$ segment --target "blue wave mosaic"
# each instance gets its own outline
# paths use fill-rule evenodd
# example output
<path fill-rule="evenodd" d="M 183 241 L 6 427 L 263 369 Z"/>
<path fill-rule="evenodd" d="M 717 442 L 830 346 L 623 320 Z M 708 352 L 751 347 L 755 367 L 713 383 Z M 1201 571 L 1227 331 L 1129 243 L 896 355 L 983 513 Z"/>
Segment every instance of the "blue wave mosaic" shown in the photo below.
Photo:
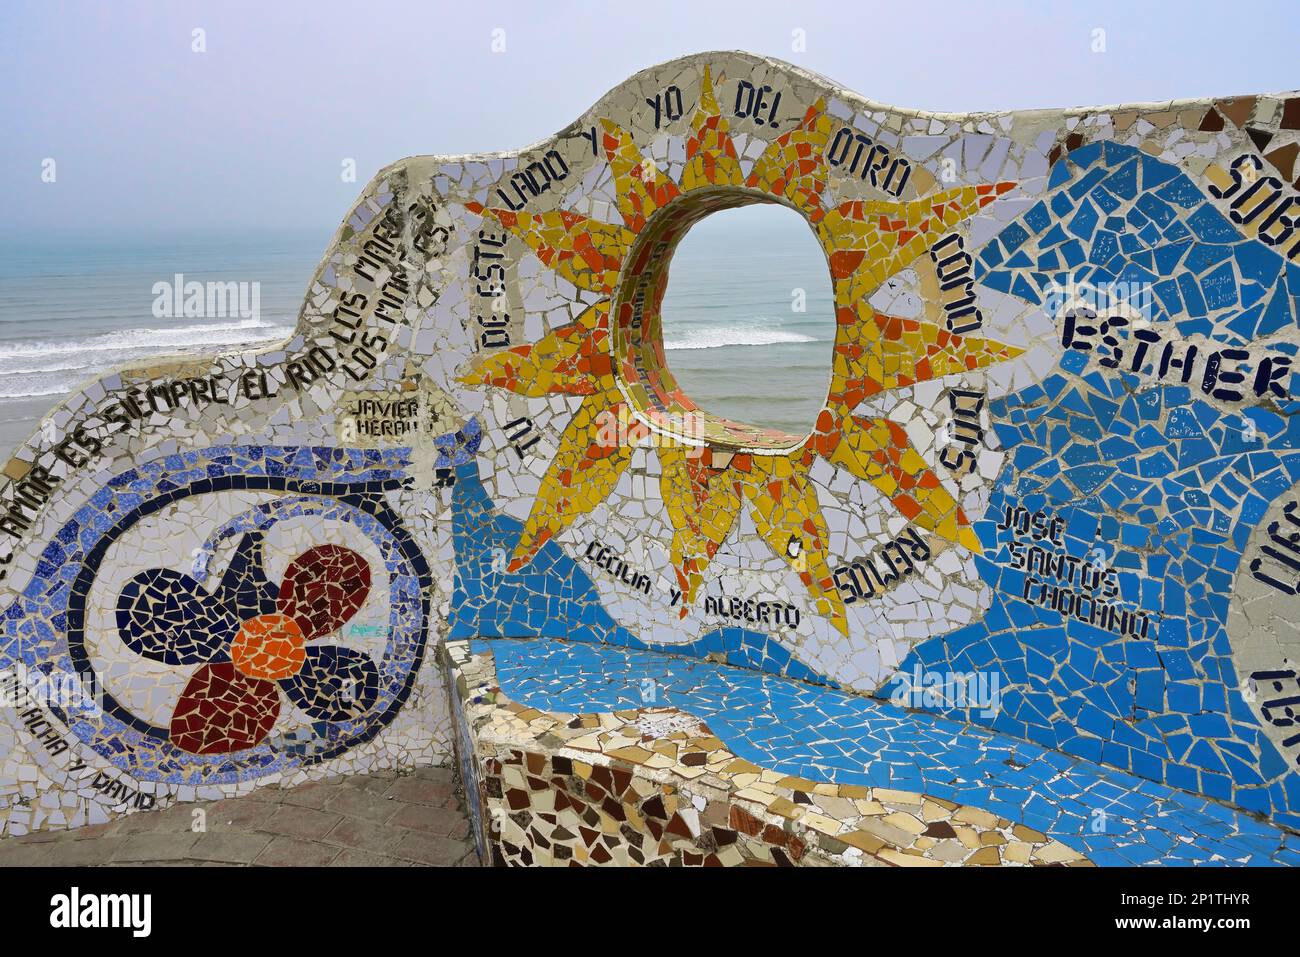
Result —
<path fill-rule="evenodd" d="M 1001 734 L 926 713 L 903 711 L 880 701 L 741 668 L 607 646 L 539 639 L 524 641 L 473 641 L 471 650 L 494 655 L 499 686 L 510 699 L 545 711 L 604 712 L 638 708 L 643 684 L 651 681 L 661 702 L 699 717 L 735 754 L 765 768 L 814 780 L 916 791 L 990 811 L 1039 830 L 1084 854 L 1098 865 L 1300 864 L 1300 838 L 1214 801 Z"/>
<path fill-rule="evenodd" d="M 1076 148 L 1051 169 L 1051 194 L 1005 228 L 979 257 L 977 272 L 984 285 L 1051 308 L 1050 298 L 1067 285 L 1121 283 L 1154 287 L 1147 328 L 1103 343 L 1105 329 L 1087 350 L 1069 342 L 1058 372 L 1040 385 L 990 404 L 993 426 L 1010 457 L 977 530 L 986 549 L 976 566 L 995 594 L 984 620 L 916 646 L 901 671 L 993 671 L 1003 682 L 1001 713 L 990 720 L 973 709 L 941 709 L 951 715 L 1186 790 L 1196 791 L 1300 827 L 1300 779 L 1264 733 L 1241 693 L 1225 627 L 1233 578 L 1248 538 L 1270 505 L 1300 479 L 1300 429 L 1287 360 L 1296 347 L 1280 343 L 1265 373 L 1231 379 L 1191 365 L 1185 342 L 1176 355 L 1157 343 L 1164 326 L 1219 344 L 1244 344 L 1297 322 L 1300 271 L 1258 240 L 1246 239 L 1177 168 L 1114 142 Z M 1117 570 L 1117 599 L 1141 630 L 1109 629 L 1041 603 L 1042 589 L 1009 561 L 1015 531 L 1005 526 L 1008 507 L 1057 516 L 1065 523 L 1061 551 L 1081 561 L 1096 553 Z M 1231 398 L 1250 398 L 1250 389 L 1269 403 L 1231 416 L 1208 403 L 1204 397 Z"/>

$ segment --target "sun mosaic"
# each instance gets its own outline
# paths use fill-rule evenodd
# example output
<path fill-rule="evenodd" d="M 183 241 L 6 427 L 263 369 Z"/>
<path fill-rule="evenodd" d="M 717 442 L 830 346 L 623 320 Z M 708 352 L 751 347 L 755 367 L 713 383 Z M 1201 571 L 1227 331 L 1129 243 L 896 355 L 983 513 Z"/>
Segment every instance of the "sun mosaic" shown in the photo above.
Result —
<path fill-rule="evenodd" d="M 483 857 L 513 862 L 850 863 L 1300 863 L 1300 736 L 1294 733 L 1300 554 L 1300 92 L 1064 111 L 937 115 L 874 103 L 788 63 L 717 51 L 651 67 L 626 79 L 559 133 L 513 153 L 412 157 L 380 170 L 347 215 L 311 281 L 292 337 L 269 348 L 126 367 L 71 394 L 0 467 L 0 692 L 13 702 L 0 726 L 0 835 L 79 827 L 188 801 L 225 799 L 257 787 L 457 761 Z M 797 435 L 726 419 L 695 403 L 669 371 L 661 310 L 681 238 L 712 213 L 754 203 L 778 204 L 802 218 L 823 252 L 835 310 L 823 344 L 830 365 L 818 412 Z"/>
<path fill-rule="evenodd" d="M 566 210 L 532 213 L 467 204 L 522 238 L 540 261 L 580 288 L 602 297 L 572 322 L 533 342 L 479 357 L 460 381 L 534 397 L 557 394 L 583 397 L 563 436 L 509 563 L 511 572 L 529 563 L 543 545 L 607 498 L 628 465 L 637 442 L 652 433 L 661 469 L 660 491 L 672 526 L 671 562 L 684 599 L 679 615 L 685 618 L 704 581 L 704 571 L 732 530 L 742 509 L 748 509 L 763 540 L 797 572 L 817 612 L 847 636 L 849 624 L 828 555 L 829 532 L 809 472 L 818 458 L 874 486 L 914 525 L 977 554 L 982 549 L 969 517 L 898 421 L 855 414 L 862 402 L 880 393 L 1013 359 L 1023 350 L 982 336 L 953 334 L 942 322 L 894 317 L 877 312 L 868 301 L 887 281 L 928 253 L 951 229 L 1017 186 L 1013 181 L 930 189 L 912 199 L 857 200 L 826 205 L 834 124 L 823 99 L 811 105 L 798 125 L 769 144 L 746 175 L 706 67 L 680 178 L 673 180 L 613 121 L 600 121 L 600 147 L 614 179 L 621 224 L 603 222 Z M 836 319 L 832 379 L 826 402 L 808 436 L 799 438 L 720 419 L 697 407 L 675 384 L 664 360 L 659 313 L 671 250 L 692 223 L 715 210 L 754 202 L 778 202 L 799 212 L 813 228 L 832 272 Z"/>

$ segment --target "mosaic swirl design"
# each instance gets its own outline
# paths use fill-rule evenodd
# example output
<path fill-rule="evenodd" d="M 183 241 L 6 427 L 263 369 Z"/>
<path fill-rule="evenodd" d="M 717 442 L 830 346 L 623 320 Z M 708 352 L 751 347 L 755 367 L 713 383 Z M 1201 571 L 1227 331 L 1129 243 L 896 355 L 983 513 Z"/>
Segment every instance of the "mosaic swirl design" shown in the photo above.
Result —
<path fill-rule="evenodd" d="M 144 657 L 177 665 L 199 664 L 175 708 L 168 735 L 175 746 L 194 754 L 226 753 L 256 746 L 269 734 L 281 710 L 275 684 L 294 705 L 313 718 L 333 723 L 366 715 L 378 696 L 379 669 L 369 655 L 343 646 L 307 643 L 336 632 L 357 612 L 370 588 L 370 570 L 362 555 L 338 545 L 317 545 L 293 560 L 278 588 L 267 580 L 261 561 L 260 535 L 246 534 L 215 593 L 205 593 L 191 577 L 166 569 L 151 569 L 132 578 L 120 595 L 116 612 L 121 640 Z"/>
<path fill-rule="evenodd" d="M 401 708 L 424 654 L 428 623 L 429 567 L 382 492 L 402 485 L 402 457 L 395 453 L 261 447 L 208 449 L 127 472 L 115 479 L 60 532 L 59 543 L 84 543 L 84 551 L 51 545 L 39 573 L 7 616 L 6 631 L 30 668 L 47 661 L 82 674 L 102 696 L 61 716 L 79 741 L 137 780 L 197 784 L 237 781 L 336 756 L 374 736 Z M 94 661 L 103 656 L 87 642 L 87 601 L 107 550 L 145 517 L 192 496 L 211 496 L 236 490 L 278 493 L 260 505 L 231 516 L 195 552 L 199 559 L 187 574 L 170 568 L 149 568 L 129 578 L 116 597 L 116 636 L 130 653 L 177 669 L 189 675 L 165 725 L 155 724 L 113 693 L 125 679 L 97 674 Z M 354 549 L 330 541 L 317 544 L 293 557 L 276 583 L 269 580 L 263 560 L 264 539 L 282 522 L 306 520 L 318 527 L 343 528 L 355 542 L 368 542 L 384 560 L 374 568 Z M 351 647 L 340 632 L 366 600 L 374 578 L 387 586 L 386 633 L 379 656 Z M 235 543 L 232 555 L 215 587 L 206 590 L 207 560 L 223 542 Z M 66 638 L 34 629 L 34 622 L 53 615 L 69 624 Z M 292 709 L 300 718 L 281 734 L 275 731 L 283 710 Z M 122 489 L 133 489 L 125 510 L 113 502 Z"/>

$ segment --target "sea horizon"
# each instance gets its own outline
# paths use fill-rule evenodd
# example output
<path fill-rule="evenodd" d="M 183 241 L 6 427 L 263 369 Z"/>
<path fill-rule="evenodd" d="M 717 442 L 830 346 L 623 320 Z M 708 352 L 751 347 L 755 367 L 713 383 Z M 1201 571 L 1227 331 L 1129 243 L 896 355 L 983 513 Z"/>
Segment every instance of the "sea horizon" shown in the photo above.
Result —
<path fill-rule="evenodd" d="M 41 237 L 25 244 L 0 244 L 0 451 L 6 457 L 36 430 L 41 419 L 67 396 L 119 366 L 157 355 L 231 352 L 282 341 L 291 334 L 313 274 L 329 245 L 332 232 L 295 229 L 244 232 L 218 229 L 184 235 Z M 664 343 L 671 371 L 697 404 L 719 415 L 800 434 L 807 432 L 826 393 L 834 328 L 830 284 L 819 248 L 802 223 L 764 210 L 760 216 L 721 214 L 696 226 L 673 258 L 664 306 Z M 167 301 L 172 315 L 157 315 L 161 283 L 173 290 L 178 275 L 188 282 L 236 284 L 222 316 L 186 316 Z"/>

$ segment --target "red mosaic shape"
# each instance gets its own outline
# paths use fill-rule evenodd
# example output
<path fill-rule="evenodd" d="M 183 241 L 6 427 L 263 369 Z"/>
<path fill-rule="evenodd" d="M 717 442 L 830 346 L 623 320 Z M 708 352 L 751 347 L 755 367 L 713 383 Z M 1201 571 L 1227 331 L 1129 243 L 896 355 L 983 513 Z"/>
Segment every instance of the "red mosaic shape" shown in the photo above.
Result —
<path fill-rule="evenodd" d="M 191 754 L 218 754 L 235 752 L 256 746 L 269 734 L 279 715 L 281 702 L 278 686 L 273 682 L 251 678 L 243 674 L 230 662 L 201 665 L 191 677 L 174 710 L 170 727 L 170 739 L 175 746 Z"/>
<path fill-rule="evenodd" d="M 328 544 L 313 547 L 290 563 L 281 585 L 277 605 L 279 613 L 294 619 L 307 642 L 336 631 L 354 615 L 368 596 L 371 583 L 371 571 L 365 559 L 355 551 L 341 546 Z"/>

